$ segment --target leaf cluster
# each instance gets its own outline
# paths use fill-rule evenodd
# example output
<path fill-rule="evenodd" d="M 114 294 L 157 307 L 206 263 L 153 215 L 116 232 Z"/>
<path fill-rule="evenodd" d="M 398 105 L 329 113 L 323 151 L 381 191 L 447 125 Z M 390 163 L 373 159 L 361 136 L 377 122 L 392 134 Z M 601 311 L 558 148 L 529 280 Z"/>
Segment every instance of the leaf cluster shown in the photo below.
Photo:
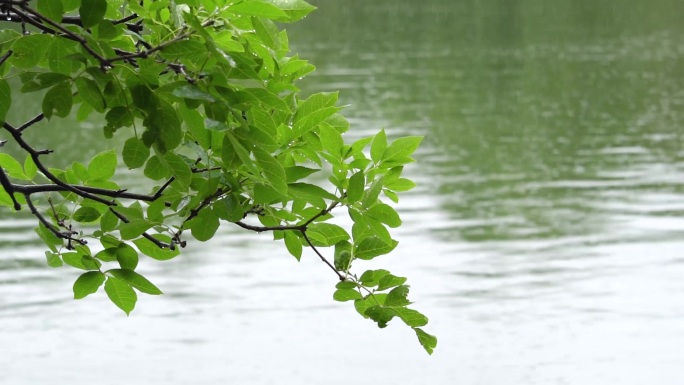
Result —
<path fill-rule="evenodd" d="M 233 224 L 247 230 L 272 233 L 298 261 L 307 247 L 340 278 L 333 299 L 353 302 L 358 313 L 384 327 L 396 316 L 414 330 L 427 353 L 432 353 L 437 340 L 422 330 L 429 320 L 409 305 L 407 280 L 383 270 L 370 270 L 357 277 L 351 267 L 391 252 L 398 244 L 389 231 L 403 223 L 391 203 L 399 203 L 399 193 L 412 189 L 416 184 L 401 174 L 423 138 L 401 137 L 389 142 L 385 131 L 348 143 L 342 138 L 350 124 L 340 113 L 337 93 L 316 93 L 303 99 L 295 82 L 315 70 L 313 64 L 290 54 L 287 34 L 278 24 L 299 21 L 315 8 L 302 0 L 106 0 L 39 0 L 34 3 L 0 0 L 8 21 L 22 26 L 23 34 L 12 28 L 0 30 L 0 121 L 9 140 L 14 140 L 27 154 L 22 160 L 0 153 L 0 204 L 15 210 L 27 207 L 38 220 L 37 235 L 45 242 L 47 263 L 54 268 L 65 264 L 84 271 L 73 285 L 75 299 L 83 298 L 102 287 L 113 303 L 128 314 L 134 309 L 138 292 L 155 295 L 162 292 L 136 270 L 141 255 L 161 261 L 175 258 L 191 239 L 202 242 L 212 239 L 222 224 Z M 52 121 L 75 113 L 80 120 L 96 115 L 103 116 L 102 135 L 124 145 L 99 154 L 85 164 L 75 162 L 62 170 L 48 167 L 50 150 L 36 150 L 21 134 L 42 120 Z M 32 93 L 41 101 L 37 117 L 18 125 L 6 120 L 15 92 Z M 145 193 L 130 192 L 112 180 L 122 166 L 140 173 L 156 185 Z M 335 223 L 333 213 L 346 211 L 353 223 L 349 230 Z M 328 176 L 326 183 L 315 182 L 317 175 Z M 14 91 L 9 81 L 21 84 Z"/>

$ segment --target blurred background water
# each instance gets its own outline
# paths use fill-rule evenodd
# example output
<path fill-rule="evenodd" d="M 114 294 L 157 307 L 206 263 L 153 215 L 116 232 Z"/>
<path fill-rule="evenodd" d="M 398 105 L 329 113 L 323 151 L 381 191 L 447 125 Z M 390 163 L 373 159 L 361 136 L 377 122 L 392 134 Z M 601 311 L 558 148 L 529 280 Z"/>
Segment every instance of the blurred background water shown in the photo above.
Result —
<path fill-rule="evenodd" d="M 367 267 L 386 266 L 396 274 L 409 276 L 416 307 L 432 318 L 428 330 L 440 337 L 437 351 L 429 358 L 404 326 L 396 323 L 381 331 L 357 315 L 350 305 L 331 301 L 335 277 L 310 254 L 298 264 L 268 237 L 225 227 L 212 242 L 191 244 L 180 258 L 164 263 L 144 261 L 140 269 L 166 292 L 162 297 L 143 296 L 128 319 L 101 294 L 79 301 L 71 301 L 71 285 L 78 272 L 48 268 L 32 230 L 36 221 L 2 214 L 0 224 L 0 384 L 164 383 L 325 384 L 367 383 L 448 384 L 680 384 L 684 371 L 684 140 L 684 3 L 674 0 L 422 0 L 318 0 L 319 10 L 297 25 L 287 27 L 294 50 L 317 65 L 318 71 L 300 84 L 306 92 L 338 90 L 353 128 L 347 135 L 351 140 L 385 128 L 390 136 L 426 135 L 415 164 L 406 169 L 420 186 L 404 196 L 398 208 L 404 220 L 396 252 Z M 56 166 L 87 157 L 119 143 L 99 141 L 99 123 L 67 121 L 60 126 L 44 125 L 28 133 L 32 142 L 70 155 L 49 160 Z M 26 98 L 26 117 L 35 109 Z"/>

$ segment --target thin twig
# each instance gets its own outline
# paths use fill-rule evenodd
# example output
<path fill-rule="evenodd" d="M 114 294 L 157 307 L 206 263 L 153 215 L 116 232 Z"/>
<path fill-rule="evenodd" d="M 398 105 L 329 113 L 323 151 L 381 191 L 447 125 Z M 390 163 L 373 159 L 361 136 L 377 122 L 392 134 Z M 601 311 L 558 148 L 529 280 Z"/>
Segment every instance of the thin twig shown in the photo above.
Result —
<path fill-rule="evenodd" d="M 319 257 L 319 258 L 335 272 L 341 281 L 345 281 L 346 280 L 345 276 L 336 269 L 333 264 L 330 263 L 316 248 L 308 237 L 306 233 L 306 231 L 301 231 L 302 234 L 305 240 L 311 248 Z"/>
<path fill-rule="evenodd" d="M 0 67 L 13 53 L 13 51 L 12 50 L 8 50 L 8 52 L 1 57 L 0 58 Z"/>
<path fill-rule="evenodd" d="M 46 219 L 36 208 L 32 201 L 30 194 L 24 194 L 31 213 L 47 228 L 56 236 L 61 239 L 64 239 L 70 242 L 76 242 L 82 245 L 86 245 L 88 241 L 72 237 L 76 233 L 72 231 L 62 232 Z M 72 249 L 72 246 L 67 248 Z"/>
<path fill-rule="evenodd" d="M 22 137 L 22 133 L 17 129 L 6 122 L 2 125 L 12 136 L 22 149 L 29 153 L 37 168 L 52 182 L 70 192 L 72 192 L 84 198 L 96 201 L 110 206 L 115 205 L 115 202 L 104 199 L 96 195 L 87 192 L 77 187 L 68 184 L 60 180 L 45 167 L 39 159 L 39 155 L 49 153 L 49 150 L 38 151 L 31 147 Z"/>
<path fill-rule="evenodd" d="M 21 125 L 22 126 L 17 127 L 17 130 L 20 132 L 44 119 L 45 117 L 43 113 L 41 113 L 36 116 L 30 120 Z"/>

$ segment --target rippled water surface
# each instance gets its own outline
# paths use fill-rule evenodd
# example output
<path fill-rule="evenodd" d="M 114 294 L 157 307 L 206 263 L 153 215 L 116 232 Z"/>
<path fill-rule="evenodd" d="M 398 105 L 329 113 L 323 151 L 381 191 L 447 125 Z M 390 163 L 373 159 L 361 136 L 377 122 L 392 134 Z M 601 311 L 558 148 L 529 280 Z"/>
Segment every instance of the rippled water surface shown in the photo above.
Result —
<path fill-rule="evenodd" d="M 677 1 L 531 0 L 510 1 L 394 0 L 320 0 L 320 10 L 289 30 L 292 47 L 319 67 L 317 73 L 301 83 L 306 92 L 339 89 L 353 127 L 349 138 L 365 136 L 385 127 L 390 136 L 414 134 L 427 136 L 414 164 L 407 170 L 421 185 L 403 198 L 399 208 L 405 223 L 398 233 L 399 248 L 376 263 L 409 277 L 416 306 L 431 317 L 430 330 L 441 338 L 434 356 L 426 356 L 407 329 L 397 324 L 380 331 L 347 305 L 331 301 L 335 277 L 310 255 L 298 264 L 266 236 L 225 228 L 212 242 L 191 245 L 183 256 L 166 263 L 143 263 L 140 268 L 167 293 L 159 298 L 141 297 L 135 312 L 127 319 L 100 294 L 79 302 L 71 300 L 71 285 L 78 272 L 49 269 L 33 234 L 34 220 L 1 215 L 0 232 L 0 384 L 158 383 L 317 384 L 377 383 L 440 384 L 680 384 L 684 373 L 684 50 L 683 3 Z M 60 127 L 43 126 L 30 140 L 78 156 L 89 156 L 113 143 L 96 143 L 71 129 L 98 130 L 96 123 L 71 122 Z"/>

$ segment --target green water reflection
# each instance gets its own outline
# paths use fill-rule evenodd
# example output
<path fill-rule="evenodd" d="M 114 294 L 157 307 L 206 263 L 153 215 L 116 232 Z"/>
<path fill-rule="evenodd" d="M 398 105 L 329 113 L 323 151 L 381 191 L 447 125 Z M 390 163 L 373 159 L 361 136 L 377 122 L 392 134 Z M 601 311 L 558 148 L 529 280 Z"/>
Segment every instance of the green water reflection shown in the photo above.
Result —
<path fill-rule="evenodd" d="M 682 181 L 684 90 L 684 48 L 681 44 L 684 3 L 673 1 L 474 1 L 430 0 L 418 2 L 389 0 L 368 2 L 354 1 L 317 1 L 320 14 L 289 30 L 297 51 L 317 64 L 320 73 L 304 82 L 307 89 L 341 88 L 343 102 L 353 103 L 348 111 L 364 134 L 384 126 L 396 135 L 409 132 L 427 135 L 427 142 L 412 173 L 423 182 L 425 199 L 439 198 L 439 209 L 447 218 L 432 229 L 446 239 L 487 240 L 551 238 L 609 232 L 615 213 L 625 214 L 624 204 L 636 203 L 646 193 L 682 195 Z M 673 211 L 659 212 L 646 208 L 648 215 L 673 215 Z"/>

